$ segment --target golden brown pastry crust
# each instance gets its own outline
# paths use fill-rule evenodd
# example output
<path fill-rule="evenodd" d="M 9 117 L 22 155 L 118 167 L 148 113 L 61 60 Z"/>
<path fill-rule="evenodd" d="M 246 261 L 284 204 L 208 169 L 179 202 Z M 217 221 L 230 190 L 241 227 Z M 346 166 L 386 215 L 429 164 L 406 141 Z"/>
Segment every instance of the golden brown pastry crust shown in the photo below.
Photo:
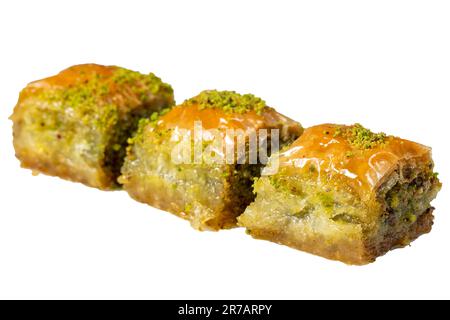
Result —
<path fill-rule="evenodd" d="M 362 127 L 325 124 L 305 129 L 303 135 L 278 155 L 280 172 L 270 177 L 262 177 L 256 185 L 257 198 L 238 219 L 239 225 L 244 226 L 253 237 L 272 241 L 328 258 L 358 265 L 369 263 L 392 249 L 405 246 L 421 235 L 430 232 L 433 222 L 433 208 L 429 204 L 442 186 L 434 174 L 430 148 L 417 143 L 391 136 L 369 134 L 365 138 Z"/>
<path fill-rule="evenodd" d="M 233 164 L 208 164 L 173 165 L 168 159 L 165 165 L 155 165 L 165 154 L 170 153 L 171 133 L 186 130 L 191 131 L 191 137 L 196 122 L 200 122 L 202 130 L 208 130 L 217 129 L 228 136 L 227 130 L 231 129 L 244 131 L 246 140 L 251 131 L 261 129 L 279 129 L 281 142 L 291 141 L 300 135 L 303 130 L 299 123 L 288 118 L 278 113 L 272 108 L 266 107 L 259 112 L 252 110 L 241 112 L 225 111 L 220 108 L 203 108 L 195 103 L 185 103 L 171 109 L 168 113 L 161 116 L 155 125 L 150 124 L 140 133 L 138 141 L 131 148 L 120 179 L 124 187 L 134 199 L 175 214 L 184 219 L 189 220 L 194 228 L 201 230 L 217 230 L 236 227 L 236 216 L 240 214 L 249 202 L 248 198 L 253 196 L 251 190 L 252 176 L 242 178 L 241 173 L 245 169 L 249 175 L 259 175 L 260 166 L 249 166 Z M 237 187 L 241 188 L 246 184 L 244 192 L 236 191 Z M 230 143 L 234 139 L 225 139 L 225 144 Z M 186 185 L 190 186 L 185 189 L 181 189 Z M 207 181 L 204 185 L 199 183 Z"/>
<path fill-rule="evenodd" d="M 280 158 L 280 167 L 290 167 L 299 172 L 309 169 L 311 164 L 318 169 L 319 177 L 327 179 L 332 176 L 338 176 L 346 180 L 348 184 L 361 194 L 362 198 L 366 195 L 371 194 L 381 185 L 390 174 L 405 162 L 415 159 L 417 162 L 426 163 L 431 162 L 431 148 L 417 143 L 391 136 L 386 138 L 386 142 L 371 148 L 363 149 L 353 146 L 344 135 L 336 134 L 337 130 L 345 130 L 351 126 L 338 126 L 331 124 L 323 124 L 306 129 L 302 136 L 290 146 L 289 150 L 281 153 Z"/>
<path fill-rule="evenodd" d="M 392 235 L 376 246 L 370 247 L 370 244 L 366 243 L 363 238 L 345 238 L 331 243 L 327 237 L 319 235 L 311 235 L 311 237 L 303 238 L 301 242 L 293 240 L 288 234 L 262 229 L 248 229 L 247 233 L 251 235 L 254 239 L 266 240 L 290 247 L 329 259 L 343 262 L 349 265 L 365 265 L 373 262 L 380 256 L 393 249 L 405 247 L 422 235 L 429 233 L 432 229 L 434 217 L 432 213 L 435 208 L 431 208 L 419 216 L 417 222 L 410 227 L 407 233 L 404 233 L 398 236 Z M 405 237 L 409 240 L 404 242 Z M 242 227 L 246 224 L 240 224 Z"/>
<path fill-rule="evenodd" d="M 125 152 L 126 135 L 136 127 L 139 118 L 148 116 L 153 112 L 172 105 L 174 101 L 171 88 L 153 75 L 149 76 L 114 66 L 105 66 L 94 64 L 84 64 L 70 67 L 53 76 L 30 83 L 21 93 L 11 118 L 13 124 L 14 145 L 17 157 L 21 162 L 22 167 L 31 169 L 35 172 L 59 177 L 105 190 L 117 188 L 117 166 Z M 96 151 L 86 155 L 87 161 L 82 160 L 80 155 L 86 148 Z M 152 83 L 161 87 L 156 90 L 151 90 Z M 75 144 L 79 144 L 82 150 L 77 151 Z M 86 128 L 85 133 L 81 133 L 82 128 Z M 116 154 L 111 157 L 107 154 Z"/>
<path fill-rule="evenodd" d="M 289 134 L 295 136 L 299 136 L 303 130 L 297 122 L 277 112 L 273 108 L 267 107 L 259 113 L 253 110 L 243 113 L 227 112 L 219 108 L 215 108 L 201 109 L 197 104 L 191 104 L 187 106 L 183 105 L 175 107 L 168 113 L 160 118 L 158 125 L 166 129 L 182 129 L 193 130 L 196 121 L 201 121 L 203 129 L 207 130 L 214 129 L 241 129 L 245 131 L 249 130 L 268 129 L 280 129 L 282 133 Z"/>

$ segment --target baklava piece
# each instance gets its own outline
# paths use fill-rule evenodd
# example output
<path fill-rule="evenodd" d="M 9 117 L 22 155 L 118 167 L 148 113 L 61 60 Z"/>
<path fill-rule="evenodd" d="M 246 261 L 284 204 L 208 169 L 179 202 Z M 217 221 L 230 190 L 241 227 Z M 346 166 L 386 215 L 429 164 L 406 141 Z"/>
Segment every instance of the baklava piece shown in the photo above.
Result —
<path fill-rule="evenodd" d="M 158 118 L 143 121 L 137 134 L 132 140 L 122 172 L 122 176 L 119 180 L 131 196 L 139 201 L 170 212 L 190 221 L 192 226 L 199 230 L 217 230 L 236 226 L 236 219 L 254 199 L 252 191 L 253 178 L 260 176 L 262 166 L 260 161 L 251 161 L 254 154 L 250 146 L 257 133 L 258 146 L 266 146 L 270 154 L 272 147 L 272 132 L 278 131 L 279 141 L 281 145 L 295 140 L 303 131 L 302 127 L 296 122 L 285 117 L 266 105 L 264 101 L 250 94 L 241 95 L 234 92 L 210 90 L 206 91 L 176 107 Z M 266 136 L 260 135 L 261 129 L 266 130 Z M 244 144 L 244 148 L 237 147 Z"/>
<path fill-rule="evenodd" d="M 92 64 L 84 64 L 71 67 L 52 77 L 30 83 L 21 93 L 12 117 L 14 141 L 16 155 L 23 167 L 32 169 L 35 173 L 43 173 L 82 183 L 92 187 L 108 190 L 118 188 L 117 180 L 126 152 L 127 140 L 137 128 L 139 120 L 174 104 L 173 89 L 153 74 L 146 75 L 114 66 L 104 66 Z"/>
<path fill-rule="evenodd" d="M 393 248 L 406 246 L 421 235 L 430 232 L 433 222 L 433 208 L 430 203 L 440 190 L 441 184 L 433 170 L 433 162 L 430 148 L 419 144 L 381 133 L 375 134 L 359 125 L 347 126 L 326 124 L 306 129 L 303 135 L 287 149 L 272 157 L 270 162 L 279 162 L 279 170 L 277 174 L 261 177 L 255 184 L 256 199 L 238 219 L 240 225 L 246 227 L 249 234 L 256 238 L 268 240 L 349 264 L 361 265 L 369 263 Z"/>

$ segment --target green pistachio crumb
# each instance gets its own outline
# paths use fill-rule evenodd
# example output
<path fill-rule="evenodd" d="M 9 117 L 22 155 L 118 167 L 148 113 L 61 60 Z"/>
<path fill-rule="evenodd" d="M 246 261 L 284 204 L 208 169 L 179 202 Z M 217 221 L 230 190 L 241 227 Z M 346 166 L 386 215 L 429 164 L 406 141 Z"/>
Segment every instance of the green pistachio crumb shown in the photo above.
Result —
<path fill-rule="evenodd" d="M 131 85 L 134 92 L 142 101 L 146 101 L 148 98 L 148 93 L 150 92 L 154 95 L 164 95 L 167 97 L 173 96 L 173 90 L 171 86 L 165 83 L 158 77 L 152 73 L 147 74 L 149 75 L 142 74 L 138 72 L 122 68 L 118 68 L 114 73 L 113 78 L 113 82 L 117 84 L 126 84 Z"/>
<path fill-rule="evenodd" d="M 269 176 L 269 180 L 271 185 L 275 188 L 277 189 L 281 188 L 282 185 L 281 184 L 279 179 L 275 176 Z"/>
<path fill-rule="evenodd" d="M 150 117 L 150 120 L 153 121 L 157 121 L 158 117 L 159 119 L 159 114 L 158 112 L 154 112 Z"/>
<path fill-rule="evenodd" d="M 320 201 L 325 208 L 332 208 L 334 205 L 334 200 L 332 194 L 324 192 L 323 192 L 318 195 Z"/>
<path fill-rule="evenodd" d="M 134 144 L 138 141 L 141 141 L 138 139 L 142 139 L 145 128 L 149 124 L 153 122 L 149 119 L 147 118 L 141 118 L 138 123 L 138 127 L 133 137 L 129 138 L 127 141 L 130 146 Z"/>
<path fill-rule="evenodd" d="M 168 108 L 166 108 L 158 112 L 153 112 L 149 118 L 143 118 L 139 120 L 138 128 L 134 136 L 130 139 L 128 139 L 128 144 L 130 145 L 134 144 L 137 140 L 141 138 L 143 134 L 145 129 L 148 125 L 155 126 L 162 115 L 166 114 L 172 109 Z M 161 132 L 156 133 L 160 136 L 164 134 Z"/>
<path fill-rule="evenodd" d="M 156 123 L 160 118 L 162 116 L 168 113 L 171 109 L 172 108 L 166 108 L 158 112 L 153 112 L 150 117 L 149 120 L 150 123 L 156 124 Z"/>
<path fill-rule="evenodd" d="M 48 101 L 52 106 L 70 110 L 78 116 L 84 124 L 88 125 L 92 123 L 93 118 L 96 126 L 103 127 L 112 123 L 112 121 L 117 118 L 117 108 L 116 104 L 107 99 L 106 95 L 111 94 L 114 89 L 114 85 L 128 85 L 138 99 L 137 103 L 141 103 L 145 102 L 149 95 L 149 93 L 161 95 L 168 101 L 172 100 L 173 91 L 171 87 L 163 82 L 153 74 L 146 75 L 133 71 L 117 67 L 111 76 L 103 76 L 99 74 L 95 74 L 91 77 L 85 79 L 81 79 L 69 87 L 47 90 L 43 90 L 38 98 L 43 101 Z"/>
<path fill-rule="evenodd" d="M 184 102 L 184 105 L 198 105 L 200 109 L 213 108 L 218 108 L 222 109 L 226 112 L 233 113 L 238 113 L 242 114 L 254 110 L 257 114 L 261 114 L 266 107 L 265 101 L 251 94 L 239 94 L 233 91 L 226 91 L 208 90 L 202 92 L 194 98 L 189 99 Z"/>
<path fill-rule="evenodd" d="M 359 149 L 365 150 L 374 148 L 380 146 L 385 145 L 388 141 L 388 136 L 384 133 L 375 133 L 364 127 L 360 124 L 356 124 L 348 127 L 344 126 L 340 126 L 335 129 L 334 137 L 346 137 L 350 144 Z"/>
<path fill-rule="evenodd" d="M 338 137 L 342 135 L 343 134 L 343 130 L 342 127 L 337 127 L 339 128 L 336 128 L 334 135 L 334 137 Z"/>
<path fill-rule="evenodd" d="M 417 216 L 412 213 L 407 213 L 405 219 L 406 222 L 413 223 L 417 221 Z"/>
<path fill-rule="evenodd" d="M 390 202 L 390 206 L 394 209 L 398 208 L 400 204 L 400 199 L 398 195 L 394 195 L 391 200 Z"/>
<path fill-rule="evenodd" d="M 387 136 L 384 132 L 378 133 L 374 133 L 368 129 L 364 128 L 361 124 L 355 124 L 352 129 L 351 136 L 349 139 L 352 144 L 363 149 L 370 149 L 376 146 L 382 145 L 386 142 Z"/>

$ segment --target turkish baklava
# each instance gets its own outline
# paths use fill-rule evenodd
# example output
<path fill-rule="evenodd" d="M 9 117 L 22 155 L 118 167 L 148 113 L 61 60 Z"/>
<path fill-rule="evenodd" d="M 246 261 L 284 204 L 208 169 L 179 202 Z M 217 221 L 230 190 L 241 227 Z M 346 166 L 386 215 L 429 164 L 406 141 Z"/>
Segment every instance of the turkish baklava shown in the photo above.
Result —
<path fill-rule="evenodd" d="M 302 136 L 291 145 L 272 157 L 269 162 L 276 162 L 279 169 L 276 174 L 263 175 L 255 184 L 256 199 L 238 219 L 239 225 L 246 227 L 249 234 L 255 238 L 268 240 L 349 264 L 361 265 L 369 263 L 392 249 L 408 245 L 421 235 L 430 232 L 433 222 L 433 208 L 431 204 L 442 186 L 433 168 L 431 149 L 423 145 L 381 133 L 374 133 L 360 125 L 347 126 L 327 124 L 306 129 Z"/>
<path fill-rule="evenodd" d="M 173 89 L 153 74 L 143 74 L 115 66 L 104 66 L 92 64 L 84 64 L 71 67 L 54 76 L 31 83 L 22 91 L 12 116 L 15 153 L 23 167 L 31 169 L 35 172 L 56 176 L 85 184 L 92 187 L 109 190 L 119 187 L 117 181 L 126 151 L 127 141 L 137 128 L 139 120 L 174 104 Z"/>
<path fill-rule="evenodd" d="M 142 122 L 137 134 L 131 141 L 120 180 L 125 190 L 136 200 L 173 213 L 189 221 L 194 228 L 200 230 L 217 230 L 236 226 L 236 219 L 254 199 L 252 189 L 253 179 L 259 176 L 264 163 L 259 149 L 264 149 L 269 155 L 275 142 L 279 147 L 296 139 L 303 131 L 300 124 L 278 113 L 261 99 L 250 94 L 243 95 L 230 91 L 208 90 L 161 115 Z M 258 151 L 250 147 L 257 139 Z M 240 144 L 246 148 L 237 148 Z M 258 159 L 253 157 L 258 153 Z"/>

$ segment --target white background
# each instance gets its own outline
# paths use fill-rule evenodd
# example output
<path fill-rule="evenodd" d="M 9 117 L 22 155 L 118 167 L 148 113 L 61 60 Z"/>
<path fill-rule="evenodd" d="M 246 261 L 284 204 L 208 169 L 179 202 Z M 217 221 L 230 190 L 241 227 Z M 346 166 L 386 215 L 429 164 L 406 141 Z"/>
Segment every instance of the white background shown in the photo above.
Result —
<path fill-rule="evenodd" d="M 0 298 L 213 298 L 289 298 L 450 298 L 450 208 L 448 191 L 450 154 L 448 139 L 450 96 L 450 1 L 232 1 L 24 1 L 0 1 L 0 156 L 1 160 L 0 211 Z M 253 240 L 240 229 L 215 233 L 197 233 L 185 221 L 133 201 L 123 192 L 103 192 L 47 176 L 33 177 L 28 170 L 20 169 L 12 147 L 11 123 L 8 119 L 20 91 L 28 82 L 54 74 L 71 65 L 87 62 L 118 65 L 144 72 L 152 71 L 174 86 L 178 103 L 204 89 L 228 89 L 260 95 L 272 106 L 306 126 L 327 122 L 344 123 L 360 122 L 367 126 L 432 146 L 436 163 L 444 187 L 435 203 L 435 225 L 431 234 L 423 236 L 409 248 L 393 251 L 370 266 L 351 267 L 267 242 Z"/>

